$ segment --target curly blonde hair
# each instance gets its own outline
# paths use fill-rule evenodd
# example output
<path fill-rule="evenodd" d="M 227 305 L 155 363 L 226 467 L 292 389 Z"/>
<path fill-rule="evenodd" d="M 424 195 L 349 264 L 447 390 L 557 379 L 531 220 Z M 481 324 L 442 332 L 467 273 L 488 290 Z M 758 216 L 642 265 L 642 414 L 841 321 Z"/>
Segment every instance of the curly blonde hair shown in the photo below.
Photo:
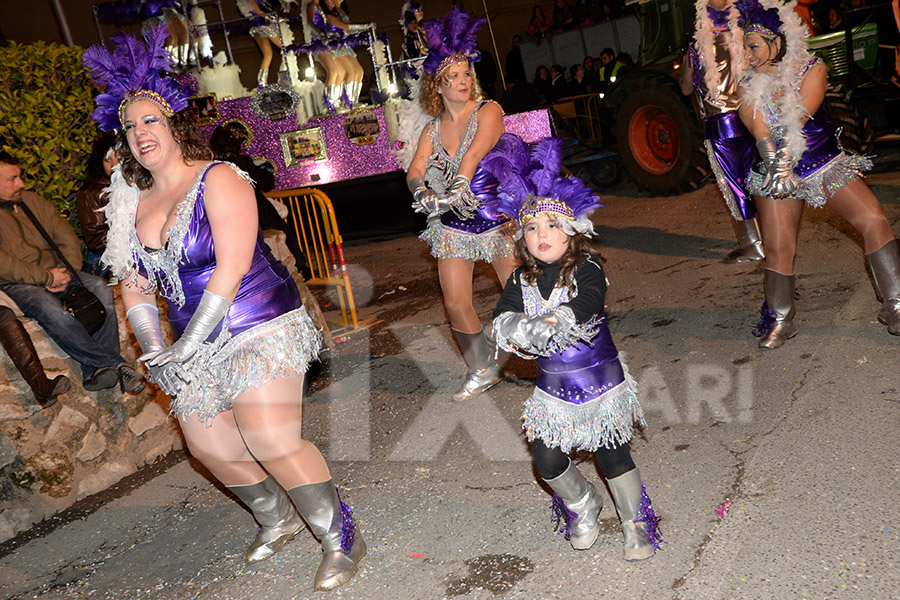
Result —
<path fill-rule="evenodd" d="M 441 94 L 438 93 L 442 77 L 436 77 L 423 72 L 421 78 L 420 82 L 419 103 L 424 113 L 432 117 L 440 117 L 443 113 L 445 108 Z M 474 85 L 471 94 L 471 98 L 476 101 L 480 101 L 485 99 L 482 89 L 473 68 L 472 75 Z"/>

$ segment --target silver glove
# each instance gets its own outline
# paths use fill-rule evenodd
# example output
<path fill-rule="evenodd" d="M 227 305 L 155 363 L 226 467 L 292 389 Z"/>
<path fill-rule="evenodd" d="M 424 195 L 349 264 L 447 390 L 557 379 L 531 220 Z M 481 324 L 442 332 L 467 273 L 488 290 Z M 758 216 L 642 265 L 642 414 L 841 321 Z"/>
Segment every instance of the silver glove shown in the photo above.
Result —
<path fill-rule="evenodd" d="M 427 187 L 421 178 L 412 178 L 407 183 L 409 188 L 413 195 L 415 201 L 412 205 L 414 211 L 428 215 L 442 214 L 450 210 L 449 202 L 435 191 Z"/>
<path fill-rule="evenodd" d="M 367 23 L 365 24 L 348 24 L 348 33 L 359 33 L 373 28 L 373 23 Z"/>
<path fill-rule="evenodd" d="M 204 290 L 203 295 L 184 332 L 180 338 L 168 348 L 160 352 L 146 354 L 140 358 L 147 361 L 148 366 L 157 366 L 164 365 L 170 362 L 183 363 L 189 359 L 195 353 L 227 315 L 232 303 L 231 301 L 208 291 Z"/>
<path fill-rule="evenodd" d="M 498 316 L 493 322 L 493 330 L 494 336 L 500 346 L 507 350 L 511 349 L 503 347 L 510 344 L 514 349 L 518 349 L 527 351 L 530 347 L 530 341 L 525 331 L 525 325 L 530 318 L 523 313 L 505 312 Z"/>
<path fill-rule="evenodd" d="M 448 201 L 450 209 L 461 218 L 466 219 L 473 217 L 476 214 L 478 202 L 471 190 L 470 185 L 470 181 L 465 175 L 457 175 L 452 181 L 448 191 Z"/>
<path fill-rule="evenodd" d="M 778 149 L 775 142 L 770 136 L 757 141 L 756 146 L 763 161 L 765 172 L 762 187 L 764 195 L 774 198 L 790 197 L 796 192 L 798 185 L 793 169 L 793 164 L 789 157 L 789 152 L 787 144 Z"/>
<path fill-rule="evenodd" d="M 544 314 L 533 316 L 524 324 L 524 331 L 530 341 L 532 347 L 539 352 L 546 352 L 554 335 L 563 328 L 563 324 L 554 311 Z"/>
<path fill-rule="evenodd" d="M 164 350 L 165 344 L 162 335 L 159 314 L 157 306 L 147 303 L 141 303 L 130 308 L 126 314 L 127 318 L 144 354 L 138 360 L 143 360 L 148 356 L 152 356 Z M 171 396 L 177 396 L 183 389 L 188 378 L 178 363 L 172 363 L 161 366 L 148 366 L 151 381 L 157 384 L 163 392 Z"/>

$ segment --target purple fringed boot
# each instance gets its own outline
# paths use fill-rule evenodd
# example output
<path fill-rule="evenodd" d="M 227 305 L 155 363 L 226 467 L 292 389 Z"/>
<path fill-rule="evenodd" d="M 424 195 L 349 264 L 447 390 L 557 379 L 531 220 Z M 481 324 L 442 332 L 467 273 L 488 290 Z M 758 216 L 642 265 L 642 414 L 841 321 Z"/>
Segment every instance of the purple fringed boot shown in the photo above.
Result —
<path fill-rule="evenodd" d="M 570 460 L 568 467 L 561 475 L 544 481 L 555 491 L 551 503 L 556 523 L 556 531 L 563 531 L 566 538 L 576 550 L 588 550 L 595 542 L 599 534 L 599 514 L 602 508 L 603 501 L 593 484 L 587 481 Z"/>
<path fill-rule="evenodd" d="M 609 486 L 620 517 L 624 538 L 624 559 L 629 561 L 645 560 L 653 556 L 661 540 L 661 532 L 658 526 L 659 519 L 656 515 L 643 485 L 639 471 L 635 469 L 608 481 Z"/>
<path fill-rule="evenodd" d="M 315 589 L 322 591 L 336 588 L 348 583 L 358 569 L 358 564 L 367 552 L 367 547 L 359 531 L 353 522 L 351 509 L 341 501 L 333 481 L 329 479 L 325 482 L 298 486 L 288 491 L 289 496 L 314 535 L 320 539 L 324 556 L 315 576 Z"/>

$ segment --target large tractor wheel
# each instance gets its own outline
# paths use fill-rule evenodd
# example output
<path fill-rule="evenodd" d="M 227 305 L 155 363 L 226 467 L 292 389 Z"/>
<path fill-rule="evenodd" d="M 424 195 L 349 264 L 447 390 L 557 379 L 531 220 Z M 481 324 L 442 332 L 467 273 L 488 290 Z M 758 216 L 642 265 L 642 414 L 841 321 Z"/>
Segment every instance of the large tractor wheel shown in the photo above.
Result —
<path fill-rule="evenodd" d="M 641 188 L 657 195 L 665 195 L 682 193 L 696 189 L 709 172 L 709 163 L 706 157 L 696 117 L 674 89 L 661 81 L 646 79 L 635 83 L 626 90 L 615 114 L 615 137 L 622 164 L 629 175 Z"/>
<path fill-rule="evenodd" d="M 870 154 L 874 148 L 872 129 L 868 126 L 867 119 L 861 115 L 850 101 L 847 95 L 838 89 L 830 88 L 826 91 L 825 104 L 828 115 L 833 124 L 840 129 L 840 140 L 843 147 L 848 150 L 860 154 Z"/>

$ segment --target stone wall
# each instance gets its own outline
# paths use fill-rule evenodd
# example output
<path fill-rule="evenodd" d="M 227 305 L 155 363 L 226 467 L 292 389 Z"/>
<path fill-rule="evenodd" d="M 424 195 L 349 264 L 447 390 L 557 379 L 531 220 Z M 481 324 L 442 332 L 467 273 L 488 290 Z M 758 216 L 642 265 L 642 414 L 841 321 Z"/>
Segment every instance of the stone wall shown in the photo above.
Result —
<path fill-rule="evenodd" d="M 8 539 L 88 496 L 104 490 L 140 468 L 184 446 L 176 420 L 167 417 L 169 399 L 154 385 L 149 385 L 138 395 L 126 395 L 117 388 L 88 393 L 82 388 L 80 365 L 66 356 L 34 321 L 23 319 L 49 377 L 65 373 L 73 385 L 52 407 L 43 410 L 5 352 L 0 351 L 0 542 Z M 117 293 L 117 308 L 122 354 L 133 365 L 138 351 L 137 343 L 126 324 L 124 313 Z"/>

